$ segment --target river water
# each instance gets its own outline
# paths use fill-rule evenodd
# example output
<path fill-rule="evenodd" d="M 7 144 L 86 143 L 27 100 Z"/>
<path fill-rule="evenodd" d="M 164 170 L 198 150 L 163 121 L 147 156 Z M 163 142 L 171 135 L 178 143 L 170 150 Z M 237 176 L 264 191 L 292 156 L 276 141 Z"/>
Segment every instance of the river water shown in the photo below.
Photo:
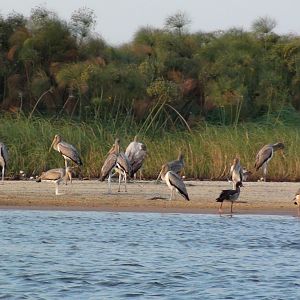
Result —
<path fill-rule="evenodd" d="M 300 238 L 299 234 L 300 222 L 298 218 L 287 216 L 271 216 L 243 215 L 230 217 L 213 215 L 134 213 L 78 212 L 10 210 L 1 210 L 0 215 L 0 235 L 1 239 L 0 258 L 0 299 L 252 299 L 300 299 Z"/>

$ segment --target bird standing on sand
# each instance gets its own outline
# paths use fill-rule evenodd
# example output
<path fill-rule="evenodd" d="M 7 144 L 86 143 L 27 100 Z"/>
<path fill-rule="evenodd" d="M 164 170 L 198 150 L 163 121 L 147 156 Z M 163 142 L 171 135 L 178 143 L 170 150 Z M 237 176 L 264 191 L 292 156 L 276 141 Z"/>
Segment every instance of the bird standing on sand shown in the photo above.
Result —
<path fill-rule="evenodd" d="M 161 172 L 161 176 L 162 180 L 166 181 L 167 184 L 171 191 L 170 200 L 172 200 L 173 199 L 174 191 L 176 191 L 183 197 L 187 200 L 190 200 L 187 192 L 186 187 L 182 179 L 178 174 L 171 170 L 169 170 L 167 164 L 165 164 Z"/>
<path fill-rule="evenodd" d="M 243 180 L 243 174 L 242 167 L 241 167 L 239 158 L 236 157 L 233 161 L 233 163 L 230 169 L 230 173 L 229 180 L 232 181 L 233 187 L 234 190 L 236 186 L 236 183 L 240 181 L 241 183 Z"/>
<path fill-rule="evenodd" d="M 2 183 L 4 182 L 5 170 L 7 166 L 8 160 L 8 152 L 6 147 L 4 143 L 0 142 L 0 165 L 2 168 Z"/>
<path fill-rule="evenodd" d="M 131 175 L 131 167 L 127 157 L 126 156 L 123 152 L 120 152 L 120 141 L 117 137 L 114 144 L 110 150 L 106 159 L 101 169 L 101 172 L 100 181 L 104 181 L 107 176 L 108 176 L 108 193 L 111 193 L 111 183 L 112 171 L 115 169 L 119 174 L 119 185 L 118 192 L 120 192 L 120 187 L 122 176 L 124 177 L 125 185 L 125 190 L 127 193 L 127 185 L 126 187 L 127 179 L 127 175 Z"/>
<path fill-rule="evenodd" d="M 117 161 L 115 168 L 115 170 L 118 174 L 119 172 L 119 181 L 118 192 L 120 192 L 120 187 L 122 178 L 124 179 L 125 187 L 125 192 L 127 192 L 127 176 L 131 177 L 132 173 L 132 169 L 131 165 L 127 156 L 124 152 L 120 152 L 118 156 Z"/>
<path fill-rule="evenodd" d="M 47 181 L 54 182 L 55 184 L 55 194 L 57 195 L 61 195 L 58 191 L 58 187 L 60 183 L 61 182 L 65 179 L 66 181 L 69 180 L 72 182 L 72 175 L 71 170 L 68 166 L 65 170 L 64 168 L 51 169 L 47 171 L 42 173 L 37 179 L 36 182 Z"/>
<path fill-rule="evenodd" d="M 125 153 L 131 165 L 132 170 L 130 171 L 132 172 L 131 177 L 134 176 L 136 179 L 136 174 L 140 169 L 140 181 L 141 179 L 141 170 L 142 166 L 147 154 L 147 150 L 146 145 L 142 143 L 137 141 L 138 136 L 135 136 L 134 141 L 130 143 L 126 149 Z"/>
<path fill-rule="evenodd" d="M 178 156 L 178 159 L 167 163 L 163 165 L 159 174 L 156 180 L 157 183 L 160 177 L 162 178 L 162 174 L 163 170 L 166 170 L 171 171 L 177 174 L 181 172 L 181 171 L 184 167 L 184 157 L 182 153 L 181 151 Z"/>
<path fill-rule="evenodd" d="M 231 190 L 222 190 L 221 194 L 220 195 L 216 200 L 217 202 L 221 202 L 220 208 L 219 209 L 219 213 L 222 213 L 222 206 L 224 201 L 230 201 L 231 203 L 231 210 L 230 212 L 232 215 L 233 211 L 233 202 L 234 202 L 239 198 L 240 192 L 240 187 L 242 187 L 243 186 L 241 181 L 240 181 L 236 183 L 236 188 Z"/>
<path fill-rule="evenodd" d="M 65 161 L 65 166 L 66 170 L 68 166 L 67 160 L 72 161 L 79 166 L 82 166 L 82 161 L 79 154 L 77 150 L 74 146 L 63 141 L 60 135 L 55 135 L 55 136 L 49 150 L 49 152 L 51 151 L 52 147 L 62 155 Z"/>
<path fill-rule="evenodd" d="M 294 200 L 294 204 L 298 206 L 298 216 L 300 216 L 300 188 L 299 188 L 295 195 L 294 199 L 292 200 Z"/>
<path fill-rule="evenodd" d="M 283 143 L 277 143 L 273 144 L 270 144 L 266 145 L 258 152 L 256 157 L 255 166 L 254 166 L 257 172 L 262 166 L 263 172 L 263 176 L 261 179 L 262 181 L 266 181 L 267 171 L 267 166 L 273 155 L 275 151 L 284 149 L 285 147 Z"/>

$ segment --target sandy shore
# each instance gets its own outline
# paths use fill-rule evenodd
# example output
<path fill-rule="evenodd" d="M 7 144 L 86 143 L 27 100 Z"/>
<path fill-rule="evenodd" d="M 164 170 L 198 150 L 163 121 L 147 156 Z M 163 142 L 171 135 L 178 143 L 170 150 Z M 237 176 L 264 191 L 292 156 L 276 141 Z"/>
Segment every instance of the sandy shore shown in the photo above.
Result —
<path fill-rule="evenodd" d="M 117 191 L 117 183 L 112 183 L 113 194 L 107 194 L 107 183 L 94 180 L 82 181 L 74 180 L 72 184 L 64 185 L 60 185 L 59 193 L 64 193 L 63 195 L 55 196 L 55 190 L 53 182 L 36 183 L 35 181 L 5 181 L 3 185 L 0 185 L 1 192 L 0 197 L 0 209 L 38 209 L 71 210 L 112 211 L 149 212 L 157 212 L 196 213 L 218 213 L 219 204 L 215 200 L 218 196 L 221 190 L 231 188 L 231 184 L 227 182 L 209 181 L 186 181 L 187 189 L 192 201 L 186 201 L 178 195 L 176 200 L 168 201 L 170 193 L 165 183 L 156 184 L 150 181 L 140 181 L 128 184 L 128 193 L 123 192 L 124 186 L 119 194 Z M 297 208 L 293 203 L 292 199 L 299 186 L 299 183 L 275 182 L 245 182 L 241 192 L 239 203 L 234 204 L 234 211 L 238 214 L 265 214 L 296 215 Z M 224 212 L 228 212 L 230 207 L 230 203 L 223 203 Z"/>

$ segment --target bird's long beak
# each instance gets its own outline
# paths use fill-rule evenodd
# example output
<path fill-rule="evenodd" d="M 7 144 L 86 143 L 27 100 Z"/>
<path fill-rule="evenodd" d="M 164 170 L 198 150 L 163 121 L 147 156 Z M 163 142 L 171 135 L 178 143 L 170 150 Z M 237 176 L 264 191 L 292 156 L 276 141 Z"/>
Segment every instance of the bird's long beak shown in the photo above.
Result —
<path fill-rule="evenodd" d="M 55 138 L 54 138 L 52 143 L 49 149 L 49 154 L 54 144 L 55 140 Z"/>

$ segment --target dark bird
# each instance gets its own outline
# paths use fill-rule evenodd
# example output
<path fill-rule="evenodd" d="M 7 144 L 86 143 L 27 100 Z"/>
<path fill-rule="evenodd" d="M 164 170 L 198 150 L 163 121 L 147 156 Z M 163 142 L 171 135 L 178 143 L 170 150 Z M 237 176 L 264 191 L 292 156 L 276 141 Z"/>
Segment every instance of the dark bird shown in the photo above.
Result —
<path fill-rule="evenodd" d="M 233 204 L 239 197 L 240 193 L 240 187 L 242 187 L 243 186 L 241 181 L 240 181 L 236 183 L 236 188 L 234 189 L 226 190 L 222 190 L 221 194 L 220 195 L 216 200 L 217 202 L 221 202 L 220 209 L 219 207 L 219 212 L 222 213 L 222 206 L 224 201 L 228 201 L 231 202 L 231 209 L 230 213 L 232 214 Z"/>
<path fill-rule="evenodd" d="M 147 154 L 147 149 L 145 144 L 137 141 L 138 136 L 135 136 L 134 141 L 130 143 L 126 149 L 125 153 L 131 165 L 131 173 L 132 171 L 131 177 L 135 177 L 136 179 L 136 174 L 139 170 L 140 172 L 140 181 L 141 179 L 141 174 L 142 166 Z"/>
<path fill-rule="evenodd" d="M 49 152 L 51 151 L 52 147 L 62 155 L 65 161 L 65 168 L 69 167 L 68 166 L 67 160 L 72 161 L 79 166 L 82 166 L 82 161 L 79 154 L 77 150 L 74 146 L 63 141 L 60 135 L 55 135 L 55 136 L 49 150 Z"/>
<path fill-rule="evenodd" d="M 2 168 L 2 184 L 4 181 L 5 171 L 7 167 L 8 159 L 8 152 L 6 147 L 4 143 L 0 142 L 0 164 Z"/>
<path fill-rule="evenodd" d="M 47 171 L 42 173 L 37 179 L 36 182 L 46 181 L 55 183 L 55 194 L 57 195 L 61 195 L 58 191 L 58 187 L 61 182 L 65 179 L 66 181 L 68 180 L 72 181 L 72 175 L 71 170 L 68 166 L 65 170 L 64 168 L 51 169 Z"/>
<path fill-rule="evenodd" d="M 273 155 L 275 151 L 284 149 L 285 147 L 283 143 L 278 143 L 274 144 L 270 144 L 266 145 L 258 152 L 256 157 L 255 166 L 254 166 L 257 172 L 262 166 L 263 172 L 263 178 L 261 178 L 262 181 L 266 181 L 267 171 L 267 166 Z"/>
<path fill-rule="evenodd" d="M 178 174 L 171 170 L 169 170 L 167 165 L 165 165 L 162 170 L 161 175 L 162 180 L 166 181 L 167 185 L 171 191 L 170 198 L 170 200 L 172 200 L 174 195 L 174 192 L 177 191 L 181 196 L 187 200 L 190 200 L 187 191 L 186 187 L 182 179 Z"/>

